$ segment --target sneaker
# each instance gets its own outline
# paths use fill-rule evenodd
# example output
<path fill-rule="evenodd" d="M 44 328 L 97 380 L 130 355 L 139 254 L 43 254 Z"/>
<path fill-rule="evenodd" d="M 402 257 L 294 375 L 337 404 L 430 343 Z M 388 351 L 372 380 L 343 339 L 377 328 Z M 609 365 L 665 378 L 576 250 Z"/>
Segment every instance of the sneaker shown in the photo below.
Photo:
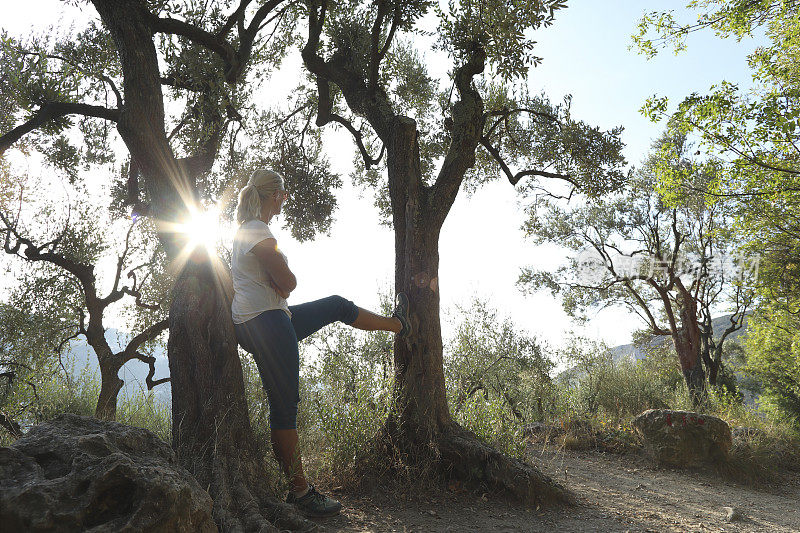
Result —
<path fill-rule="evenodd" d="M 396 297 L 396 305 L 392 316 L 399 319 L 402 324 L 402 330 L 397 334 L 401 337 L 407 337 L 411 332 L 409 317 L 409 301 L 407 295 L 401 291 Z"/>
<path fill-rule="evenodd" d="M 287 503 L 295 505 L 301 512 L 310 517 L 328 517 L 336 515 L 340 512 L 342 507 L 341 503 L 318 492 L 313 485 L 309 485 L 309 491 L 301 497 L 297 497 L 290 491 L 287 497 Z"/>

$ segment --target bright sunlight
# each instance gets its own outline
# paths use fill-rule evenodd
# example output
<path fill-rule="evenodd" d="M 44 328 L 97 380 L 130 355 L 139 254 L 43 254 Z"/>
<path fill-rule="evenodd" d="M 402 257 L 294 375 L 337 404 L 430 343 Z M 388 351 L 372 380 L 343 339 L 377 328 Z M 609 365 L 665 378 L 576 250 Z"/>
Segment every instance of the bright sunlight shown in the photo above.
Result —
<path fill-rule="evenodd" d="M 209 250 L 215 250 L 220 241 L 223 237 L 225 228 L 221 220 L 219 208 L 214 205 L 204 211 L 200 211 L 195 209 L 190 210 L 191 215 L 190 219 L 186 222 L 177 226 L 176 231 L 187 235 L 188 239 L 186 246 L 187 250 L 192 250 L 197 247 L 202 245 Z"/>

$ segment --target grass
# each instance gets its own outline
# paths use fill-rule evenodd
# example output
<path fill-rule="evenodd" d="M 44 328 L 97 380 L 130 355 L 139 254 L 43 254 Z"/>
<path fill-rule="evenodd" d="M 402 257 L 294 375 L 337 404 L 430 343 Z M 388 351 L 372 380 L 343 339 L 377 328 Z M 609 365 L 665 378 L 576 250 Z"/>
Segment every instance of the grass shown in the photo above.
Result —
<path fill-rule="evenodd" d="M 565 450 L 598 450 L 620 454 L 639 453 L 641 447 L 630 422 L 641 411 L 652 408 L 693 410 L 683 379 L 673 359 L 657 352 L 640 361 L 614 361 L 605 350 L 594 347 L 582 351 L 572 348 L 565 375 L 552 381 L 533 357 L 507 364 L 480 393 L 475 393 L 475 377 L 487 377 L 475 369 L 487 368 L 478 350 L 469 357 L 444 357 L 453 419 L 508 455 L 524 459 L 530 443 Z M 329 488 L 342 487 L 351 490 L 370 486 L 375 479 L 392 480 L 402 492 L 433 482 L 432 462 L 409 461 L 382 431 L 392 406 L 391 345 L 387 338 L 335 329 L 312 358 L 306 350 L 301 381 L 301 402 L 298 422 L 302 452 L 309 477 Z M 781 471 L 800 472 L 800 436 L 795 428 L 756 405 L 744 405 L 736 395 L 712 391 L 697 411 L 719 417 L 736 430 L 728 462 L 714 467 L 725 477 L 744 483 L 766 483 Z M 37 384 L 37 400 L 31 402 L 30 423 L 35 423 L 68 412 L 92 416 L 99 390 L 98 380 L 86 372 L 68 382 L 56 371 Z M 242 357 L 245 387 L 253 430 L 268 468 L 275 493 L 286 488 L 269 445 L 269 406 L 253 359 Z M 171 411 L 146 390 L 119 401 L 118 421 L 150 430 L 166 442 L 171 442 Z M 538 421 L 543 429 L 525 437 L 525 427 Z M 520 367 L 520 376 L 508 376 L 510 388 L 501 387 L 505 375 Z M 7 432 L 0 432 L 0 444 L 8 445 L 11 440 Z M 503 352 L 494 351 L 487 360 L 493 364 Z M 534 376 L 535 384 L 529 386 L 524 376 Z M 422 456 L 434 457 L 436 452 L 428 449 Z"/>
<path fill-rule="evenodd" d="M 468 394 L 466 387 L 474 385 L 475 368 L 447 368 L 452 418 L 480 438 L 511 456 L 523 458 L 530 443 L 566 450 L 597 450 L 620 454 L 641 453 L 641 444 L 631 424 L 633 417 L 648 409 L 661 408 L 694 411 L 683 378 L 672 357 L 656 353 L 640 361 L 614 361 L 606 352 L 583 353 L 573 363 L 573 372 L 568 379 L 554 380 L 550 389 L 537 384 L 536 395 L 547 394 L 535 402 L 517 401 L 512 404 L 508 398 L 489 389 L 477 394 Z M 378 367 L 339 375 L 325 387 L 311 379 L 303 431 L 305 441 L 304 453 L 311 461 L 311 471 L 334 486 L 357 487 L 362 485 L 366 472 L 396 474 L 404 471 L 410 481 L 420 472 L 396 451 L 377 439 L 390 408 L 391 383 L 380 381 Z M 737 431 L 728 460 L 723 464 L 709 466 L 726 478 L 746 484 L 761 483 L 771 479 L 780 471 L 800 471 L 800 436 L 789 426 L 755 406 L 743 405 L 737 396 L 712 391 L 697 411 L 723 418 L 733 429 L 740 427 L 754 428 L 749 432 Z M 525 425 L 536 420 L 545 429 L 529 437 L 524 436 Z M 352 365 L 358 350 L 344 356 Z M 445 358 L 446 366 L 466 358 Z M 338 364 L 342 364 L 343 353 L 336 353 Z M 464 391 L 457 390 L 458 383 L 466 383 Z M 524 393 L 524 388 L 516 384 L 517 390 Z"/>
<path fill-rule="evenodd" d="M 154 433 L 164 442 L 171 443 L 172 439 L 172 415 L 171 408 L 158 400 L 152 391 L 140 390 L 135 394 L 118 402 L 117 421 L 121 423 L 146 429 Z"/>

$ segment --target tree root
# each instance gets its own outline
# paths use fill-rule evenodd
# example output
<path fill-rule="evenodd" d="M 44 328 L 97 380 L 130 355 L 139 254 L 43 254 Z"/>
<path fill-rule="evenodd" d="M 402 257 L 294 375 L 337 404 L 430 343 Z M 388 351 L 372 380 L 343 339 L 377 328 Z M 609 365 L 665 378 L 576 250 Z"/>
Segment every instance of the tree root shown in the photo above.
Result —
<path fill-rule="evenodd" d="M 212 516 L 220 532 L 256 532 L 261 533 L 285 531 L 316 531 L 319 525 L 301 516 L 294 507 L 278 500 L 269 490 L 265 471 L 259 463 L 247 458 L 243 461 L 231 456 L 229 451 L 224 454 L 216 454 L 210 474 L 211 479 L 207 489 L 213 500 Z"/>
<path fill-rule="evenodd" d="M 520 460 L 507 456 L 481 440 L 473 433 L 452 422 L 445 429 L 430 433 L 409 431 L 409 425 L 398 426 L 391 419 L 378 439 L 390 455 L 398 458 L 400 462 L 412 467 L 419 473 L 434 469 L 451 480 L 459 480 L 470 486 L 503 494 L 528 506 L 575 504 L 575 497 L 564 487 L 532 465 Z M 404 432 L 397 432 L 398 427 L 404 427 Z"/>
<path fill-rule="evenodd" d="M 533 466 L 517 459 L 505 455 L 482 441 L 474 434 L 456 425 L 452 430 L 441 434 L 436 440 L 441 458 L 442 466 L 449 470 L 459 478 L 468 483 L 479 483 L 487 485 L 491 489 L 509 495 L 529 506 L 561 504 L 574 504 L 574 498 L 567 489 Z"/>

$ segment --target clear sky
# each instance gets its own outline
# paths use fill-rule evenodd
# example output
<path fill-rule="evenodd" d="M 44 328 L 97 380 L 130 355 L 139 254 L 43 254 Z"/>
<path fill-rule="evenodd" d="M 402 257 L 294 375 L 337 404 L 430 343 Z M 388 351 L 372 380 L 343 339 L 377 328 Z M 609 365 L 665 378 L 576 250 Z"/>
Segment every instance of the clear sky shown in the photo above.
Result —
<path fill-rule="evenodd" d="M 615 1 L 571 0 L 567 9 L 558 13 L 554 26 L 538 32 L 536 54 L 544 58 L 543 64 L 531 70 L 528 81 L 533 93 L 544 92 L 554 101 L 573 94 L 573 116 L 606 129 L 624 125 L 625 155 L 630 163 L 637 164 L 661 129 L 648 121 L 637 112 L 647 97 L 656 94 L 669 96 L 673 104 L 692 91 L 702 92 L 723 79 L 746 86 L 751 82 L 745 55 L 756 46 L 751 41 L 739 43 L 704 33 L 690 36 L 688 51 L 676 57 L 668 51 L 649 61 L 627 48 L 643 10 L 678 8 L 680 1 L 622 0 Z M 560 303 L 547 293 L 525 296 L 514 286 L 522 266 L 555 267 L 563 260 L 563 253 L 552 247 L 537 248 L 526 242 L 520 226 L 525 217 L 513 187 L 504 178 L 482 189 L 470 199 L 462 192 L 443 227 L 440 245 L 440 290 L 444 315 L 456 304 L 468 304 L 472 295 L 484 298 L 529 332 L 556 346 L 574 326 L 562 311 Z M 379 226 L 370 193 L 362 195 L 347 182 L 338 196 L 340 206 L 330 235 L 302 245 L 292 240 L 288 232 L 275 227 L 278 240 L 300 282 L 289 303 L 297 303 L 339 293 L 364 307 L 377 307 L 379 291 L 392 289 L 394 263 L 392 230 Z M 81 16 L 51 0 L 29 0 L 23 3 L 3 0 L 0 27 L 14 35 L 26 35 L 34 23 L 39 28 L 48 24 L 66 25 Z M 615 345 L 629 342 L 631 330 L 640 325 L 627 312 L 607 310 L 593 319 L 583 333 Z M 336 170 L 346 179 L 352 163 L 352 141 L 345 132 L 325 132 L 326 149 Z M 431 54 L 431 71 L 446 68 Z M 300 62 L 290 58 L 284 73 Z M 268 87 L 271 94 L 280 93 L 280 84 Z M 444 321 L 445 336 L 452 328 Z"/>

